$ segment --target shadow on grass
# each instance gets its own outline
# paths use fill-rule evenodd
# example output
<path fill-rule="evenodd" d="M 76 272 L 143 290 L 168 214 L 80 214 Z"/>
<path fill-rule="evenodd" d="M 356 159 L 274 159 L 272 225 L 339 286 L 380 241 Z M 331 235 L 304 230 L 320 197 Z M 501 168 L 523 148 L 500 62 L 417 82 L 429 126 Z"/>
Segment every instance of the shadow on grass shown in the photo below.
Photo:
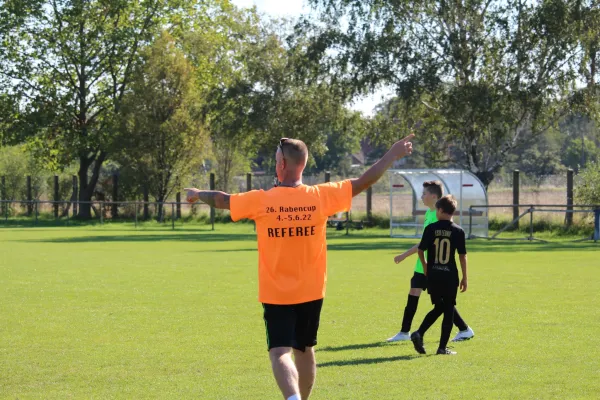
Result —
<path fill-rule="evenodd" d="M 385 357 L 371 358 L 365 358 L 348 360 L 332 361 L 317 364 L 318 368 L 333 367 L 350 366 L 361 365 L 378 364 L 387 362 L 404 361 L 409 361 L 423 356 L 415 355 L 404 355 L 402 356 Z"/>
<path fill-rule="evenodd" d="M 333 347 L 335 346 L 330 346 L 324 347 L 319 349 L 319 351 L 324 352 L 333 352 L 351 350 L 357 350 L 362 349 L 382 347 L 389 346 L 393 346 L 395 345 L 390 343 L 384 342 L 372 342 L 374 343 L 356 344 L 348 345 Z"/>
<path fill-rule="evenodd" d="M 115 242 L 159 242 L 163 241 L 194 242 L 256 241 L 256 233 L 232 233 L 213 231 L 204 227 L 187 229 L 183 231 L 176 231 L 167 230 L 160 233 L 151 228 L 127 231 L 119 235 L 94 235 L 41 239 L 21 240 L 22 242 L 37 243 L 64 243 Z M 484 240 L 467 241 L 468 252 L 527 252 L 538 251 L 542 252 L 555 251 L 565 251 L 595 249 L 600 249 L 600 243 L 589 242 L 575 243 L 566 241 L 542 243 L 536 242 L 508 241 L 497 242 Z M 385 236 L 373 235 L 347 236 L 334 236 L 329 238 L 328 250 L 333 251 L 381 251 L 398 252 L 419 241 L 398 241 Z M 221 250 L 224 251 L 251 251 L 256 249 L 254 246 L 232 250 Z M 115 232 L 119 229 L 109 229 L 98 228 L 92 230 L 99 232 Z M 150 234 L 145 234 L 148 232 L 157 232 Z"/>
<path fill-rule="evenodd" d="M 562 251 L 588 249 L 600 249 L 600 243 L 588 242 L 577 243 L 569 242 L 553 242 L 543 243 L 521 242 L 516 241 L 504 242 L 481 241 L 475 242 L 471 241 L 467 243 L 467 251 L 472 252 L 524 252 L 539 251 L 543 252 L 554 251 Z M 388 241 L 376 241 L 346 242 L 346 243 L 336 240 L 328 245 L 328 249 L 334 251 L 358 251 L 383 250 L 397 252 L 407 249 L 407 243 L 399 243 Z M 419 242 L 415 239 L 415 244 Z"/>
<path fill-rule="evenodd" d="M 178 233 L 168 234 L 138 234 L 132 233 L 125 235 L 80 236 L 76 237 L 55 238 L 49 239 L 23 240 L 19 242 L 38 243 L 64 243 L 115 242 L 160 242 L 164 241 L 175 242 L 197 242 L 199 243 L 206 242 L 245 241 L 256 240 L 255 234 L 236 234 L 214 233 L 207 233 L 203 234 L 193 233 L 182 234 Z"/>

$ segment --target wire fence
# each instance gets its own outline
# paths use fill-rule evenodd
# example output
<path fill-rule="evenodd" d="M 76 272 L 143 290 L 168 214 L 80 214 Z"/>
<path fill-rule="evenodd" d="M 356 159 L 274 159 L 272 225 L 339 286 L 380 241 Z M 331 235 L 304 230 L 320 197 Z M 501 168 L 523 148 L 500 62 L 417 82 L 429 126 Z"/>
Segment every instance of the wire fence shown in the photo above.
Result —
<path fill-rule="evenodd" d="M 184 202 L 153 202 L 131 201 L 116 202 L 108 201 L 92 201 L 88 202 L 72 201 L 55 201 L 37 200 L 29 201 L 7 200 L 0 200 L 0 224 L 6 225 L 13 224 L 25 224 L 38 225 L 46 221 L 61 222 L 68 226 L 74 224 L 82 205 L 90 205 L 91 221 L 102 224 L 110 222 L 132 222 L 136 228 L 142 223 L 149 221 L 156 221 L 163 224 L 170 224 L 173 229 L 191 219 L 203 217 L 214 228 L 216 216 L 215 210 L 204 204 L 199 203 L 191 204 Z"/>
<path fill-rule="evenodd" d="M 48 184 L 44 191 L 26 190 L 36 180 L 29 177 L 7 177 L 0 186 L 0 199 L 9 200 L 11 204 L 8 216 L 14 219 L 34 216 L 33 208 L 37 207 L 38 216 L 50 214 L 57 220 L 72 218 L 72 209 L 86 202 L 76 202 L 77 177 L 54 179 L 55 188 Z M 163 203 L 149 202 L 147 193 L 140 202 L 140 194 L 128 195 L 129 191 L 122 185 L 113 185 L 118 179 L 103 179 L 104 185 L 91 203 L 96 209 L 110 208 L 109 212 L 104 210 L 102 218 L 112 220 L 112 208 L 117 204 L 116 220 L 139 220 L 159 219 L 164 222 L 172 219 L 171 214 L 182 215 L 182 220 L 199 213 L 198 206 L 191 210 L 188 204 L 180 201 L 182 188 L 178 189 Z M 544 204 L 566 204 L 569 200 L 567 174 L 544 176 L 535 176 L 521 173 L 519 185 L 519 203 L 537 206 Z M 390 218 L 390 202 L 389 177 L 385 176 L 372 188 L 370 200 L 366 192 L 354 197 L 350 213 L 352 219 L 364 220 L 369 216 L 376 216 L 383 220 Z M 513 207 L 504 205 L 514 204 L 514 174 L 501 174 L 489 185 L 487 193 L 489 205 L 498 206 L 489 208 L 489 220 L 509 221 L 514 219 Z M 234 177 L 230 192 L 236 193 L 259 189 L 267 190 L 273 188 L 275 178 L 274 174 L 249 174 Z M 310 185 L 351 178 L 351 176 L 341 176 L 322 172 L 304 176 L 304 183 Z M 405 192 L 399 194 L 400 198 L 394 200 L 394 204 L 401 204 L 407 216 L 412 212 L 413 196 L 419 197 L 420 193 Z M 559 223 L 565 219 L 558 213 L 537 213 L 553 223 Z M 586 214 L 576 214 L 576 223 L 583 221 Z M 94 220 L 101 222 L 100 213 L 94 212 Z M 55 206 L 59 208 L 58 217 L 52 213 Z M 6 210 L 1 209 L 0 219 L 4 216 L 6 221 Z M 145 215 L 143 204 L 151 209 Z M 209 214 L 209 207 L 199 212 Z M 209 182 L 206 176 L 202 176 L 202 182 Z M 65 214 L 65 210 L 70 207 L 70 214 Z M 574 181 L 576 187 L 578 181 L 576 175 Z M 175 212 L 170 208 L 175 204 Z M 163 210 L 165 215 L 159 215 Z"/>
<path fill-rule="evenodd" d="M 527 205 L 519 204 L 504 204 L 502 205 L 474 205 L 469 208 L 468 237 L 472 239 L 479 238 L 483 238 L 493 240 L 500 240 L 499 236 L 503 233 L 518 227 L 521 220 L 527 218 L 528 222 L 527 228 L 528 236 L 521 238 L 511 238 L 510 240 L 544 241 L 535 237 L 534 226 L 534 214 L 558 214 L 565 216 L 576 214 L 588 216 L 593 215 L 594 227 L 592 235 L 576 241 L 592 240 L 596 242 L 600 240 L 600 204 L 593 205 L 551 204 L 531 204 Z M 507 208 L 519 210 L 518 216 L 491 235 L 481 236 L 473 234 L 474 220 L 474 216 L 482 210 L 489 210 L 496 208 Z"/>

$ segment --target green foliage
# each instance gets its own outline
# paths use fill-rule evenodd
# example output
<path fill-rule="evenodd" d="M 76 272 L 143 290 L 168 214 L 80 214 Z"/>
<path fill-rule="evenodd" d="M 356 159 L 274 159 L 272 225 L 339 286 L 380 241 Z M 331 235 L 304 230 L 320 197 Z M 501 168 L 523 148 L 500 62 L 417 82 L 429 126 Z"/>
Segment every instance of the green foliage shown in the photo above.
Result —
<path fill-rule="evenodd" d="M 578 182 L 575 191 L 576 203 L 593 205 L 600 204 L 600 163 L 589 163 L 585 169 L 578 175 Z"/>
<path fill-rule="evenodd" d="M 576 2 L 473 1 L 468 3 L 439 1 L 428 2 L 380 1 L 347 2 L 340 0 L 312 0 L 311 4 L 322 6 L 320 26 L 305 19 L 302 32 L 316 32 L 309 53 L 331 69 L 357 93 L 375 89 L 380 85 L 390 85 L 398 92 L 400 106 L 388 111 L 387 118 L 400 121 L 396 126 L 402 131 L 415 130 L 427 155 L 438 154 L 432 161 L 467 168 L 478 176 L 487 186 L 516 149 L 526 147 L 537 137 L 545 133 L 570 111 L 570 101 L 577 74 L 575 62 L 578 46 L 578 31 L 575 24 L 577 6 Z M 392 136 L 378 139 L 390 141 L 399 135 L 397 129 L 386 131 Z"/>
<path fill-rule="evenodd" d="M 31 176 L 31 194 L 33 200 L 54 200 L 54 175 L 59 176 L 59 200 L 70 200 L 73 192 L 72 177 L 76 172 L 76 166 L 70 166 L 61 171 L 51 170 L 42 165 L 36 157 L 28 149 L 26 145 L 18 145 L 5 147 L 0 149 L 0 176 L 5 176 L 6 188 L 6 198 L 18 201 L 24 201 L 28 199 L 27 180 L 27 176 Z M 65 209 L 66 205 L 62 205 L 61 209 Z M 24 204 L 19 207 L 25 209 Z M 20 208 L 13 205 L 13 209 Z"/>
<path fill-rule="evenodd" d="M 600 161 L 600 150 L 594 141 L 584 137 L 584 138 L 570 140 L 566 141 L 564 150 L 561 155 L 562 163 L 566 166 L 575 170 L 578 171 L 584 166 L 588 165 L 588 163 L 596 163 Z"/>
<path fill-rule="evenodd" d="M 564 221 L 553 220 L 549 218 L 534 217 L 533 226 L 534 237 L 544 237 L 544 239 L 559 238 L 579 238 L 590 237 L 593 232 L 594 227 L 586 219 L 578 220 L 570 226 L 566 226 Z M 499 238 L 514 237 L 528 237 L 530 232 L 529 222 L 523 218 L 518 228 L 511 227 L 506 231 L 512 234 L 502 234 Z M 491 217 L 489 220 L 489 227 L 490 235 L 504 228 L 512 222 L 512 218 L 504 217 Z"/>
<path fill-rule="evenodd" d="M 5 145 L 14 144 L 19 141 L 18 129 L 15 129 L 21 116 L 20 116 L 18 104 L 18 100 L 15 96 L 0 92 L 0 148 Z"/>
<path fill-rule="evenodd" d="M 27 149 L 25 145 L 17 145 L 0 148 L 0 175 L 5 176 L 6 184 L 6 198 L 16 200 L 27 200 L 27 184 L 26 177 L 31 175 L 32 183 L 32 199 L 39 199 L 47 192 L 47 188 L 50 187 L 48 180 L 52 174 L 52 171 L 45 169 L 31 153 Z"/>
<path fill-rule="evenodd" d="M 28 162 L 28 158 L 23 150 L 22 146 L 16 146 L 12 147 L 7 147 L 0 149 L 0 176 L 5 176 L 5 185 L 4 192 L 6 199 L 10 199 L 14 200 L 19 198 L 23 191 L 26 183 L 25 179 Z"/>
<path fill-rule="evenodd" d="M 124 98 L 120 142 L 123 148 L 115 157 L 120 164 L 124 176 L 133 179 L 129 183 L 139 187 L 146 186 L 157 202 L 163 202 L 183 180 L 187 181 L 188 177 L 198 166 L 206 152 L 208 138 L 203 123 L 201 113 L 202 100 L 197 96 L 194 70 L 172 37 L 165 31 L 148 50 L 143 53 L 144 63 L 136 74 L 136 78 L 131 87 L 131 92 Z"/>
<path fill-rule="evenodd" d="M 60 168 L 76 160 L 80 163 L 80 201 L 91 200 L 103 163 L 114 146 L 115 119 L 119 114 L 123 97 L 129 87 L 135 67 L 140 61 L 139 50 L 152 39 L 156 29 L 166 22 L 166 17 L 182 6 L 181 2 L 166 0 L 132 1 L 111 0 L 107 1 L 28 1 L 11 3 L 0 15 L 0 29 L 3 35 L 0 45 L 0 86 L 23 97 L 26 117 L 21 127 L 28 135 L 37 138 L 33 143 L 42 156 Z M 83 217 L 90 217 L 90 208 L 82 204 L 81 213 Z"/>
<path fill-rule="evenodd" d="M 308 166 L 327 168 L 333 167 L 349 153 L 358 149 L 359 139 L 364 133 L 360 116 L 347 110 L 336 86 L 313 75 L 302 75 L 297 72 L 306 61 L 300 43 L 284 44 L 282 32 L 287 32 L 291 29 L 285 22 L 261 20 L 253 10 L 234 10 L 218 13 L 212 21 L 199 21 L 201 28 L 185 36 L 184 47 L 198 74 L 198 86 L 202 97 L 207 99 L 205 113 L 212 144 L 211 168 L 216 172 L 216 184 L 220 190 L 231 191 L 233 177 L 249 171 L 258 154 L 262 168 L 270 171 L 273 167 L 273 155 L 280 137 L 292 137 L 304 140 L 310 148 L 311 156 Z M 329 148 L 333 150 L 331 154 L 325 155 Z"/>

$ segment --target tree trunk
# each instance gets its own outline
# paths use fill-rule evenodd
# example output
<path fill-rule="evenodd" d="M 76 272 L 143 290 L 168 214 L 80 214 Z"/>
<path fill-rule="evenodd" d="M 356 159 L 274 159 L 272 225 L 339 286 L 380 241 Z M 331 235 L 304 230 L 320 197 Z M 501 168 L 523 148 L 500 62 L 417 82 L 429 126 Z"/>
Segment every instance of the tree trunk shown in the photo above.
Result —
<path fill-rule="evenodd" d="M 161 181 L 159 184 L 158 192 L 156 197 L 157 205 L 157 220 L 158 222 L 162 222 L 164 218 L 164 213 L 165 211 L 163 203 L 166 199 L 167 193 L 166 186 L 162 181 L 163 177 L 160 177 Z"/>
<path fill-rule="evenodd" d="M 80 167 L 78 173 L 80 185 L 79 186 L 79 200 L 80 204 L 78 217 L 81 219 L 91 219 L 91 202 L 95 188 L 99 178 L 101 167 L 107 155 L 105 152 L 100 152 L 99 156 L 90 158 L 83 156 L 80 157 Z M 91 178 L 88 183 L 88 170 L 92 164 L 93 161 L 93 170 Z"/>
<path fill-rule="evenodd" d="M 164 209 L 163 207 L 162 200 L 157 200 L 157 221 L 160 222 L 162 221 L 163 213 Z"/>
<path fill-rule="evenodd" d="M 80 203 L 86 201 L 90 201 L 91 197 L 92 196 L 88 196 L 88 170 L 91 163 L 87 157 L 80 157 L 80 165 L 78 173 L 79 181 L 79 191 L 78 198 L 80 202 L 79 207 L 79 212 L 78 217 L 81 219 L 91 219 L 91 204 L 87 203 Z"/>
<path fill-rule="evenodd" d="M 476 173 L 475 174 L 479 179 L 482 183 L 487 191 L 489 186 L 493 181 L 494 177 L 494 172 L 484 171 L 480 171 Z"/>

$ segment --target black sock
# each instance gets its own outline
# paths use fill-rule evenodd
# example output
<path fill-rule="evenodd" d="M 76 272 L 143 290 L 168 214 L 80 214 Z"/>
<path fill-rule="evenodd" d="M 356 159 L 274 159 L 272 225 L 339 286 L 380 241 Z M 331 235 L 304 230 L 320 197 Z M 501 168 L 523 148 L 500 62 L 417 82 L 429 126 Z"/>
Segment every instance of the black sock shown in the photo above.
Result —
<path fill-rule="evenodd" d="M 464 331 L 468 329 L 468 325 L 466 323 L 462 318 L 458 312 L 458 311 L 455 306 L 454 309 L 454 313 L 453 322 L 457 327 L 460 331 Z"/>
<path fill-rule="evenodd" d="M 440 342 L 439 349 L 446 349 L 450 336 L 452 328 L 453 323 L 454 305 L 448 305 L 444 307 L 444 317 L 442 323 Z"/>
<path fill-rule="evenodd" d="M 402 325 L 401 332 L 410 332 L 411 325 L 418 306 L 419 296 L 408 295 L 407 304 L 405 308 L 404 313 Z"/>
<path fill-rule="evenodd" d="M 435 305 L 434 309 L 432 310 L 427 314 L 418 330 L 421 336 L 425 336 L 424 335 L 428 329 L 432 326 L 439 317 L 439 316 L 443 314 L 443 307 L 441 306 Z"/>

